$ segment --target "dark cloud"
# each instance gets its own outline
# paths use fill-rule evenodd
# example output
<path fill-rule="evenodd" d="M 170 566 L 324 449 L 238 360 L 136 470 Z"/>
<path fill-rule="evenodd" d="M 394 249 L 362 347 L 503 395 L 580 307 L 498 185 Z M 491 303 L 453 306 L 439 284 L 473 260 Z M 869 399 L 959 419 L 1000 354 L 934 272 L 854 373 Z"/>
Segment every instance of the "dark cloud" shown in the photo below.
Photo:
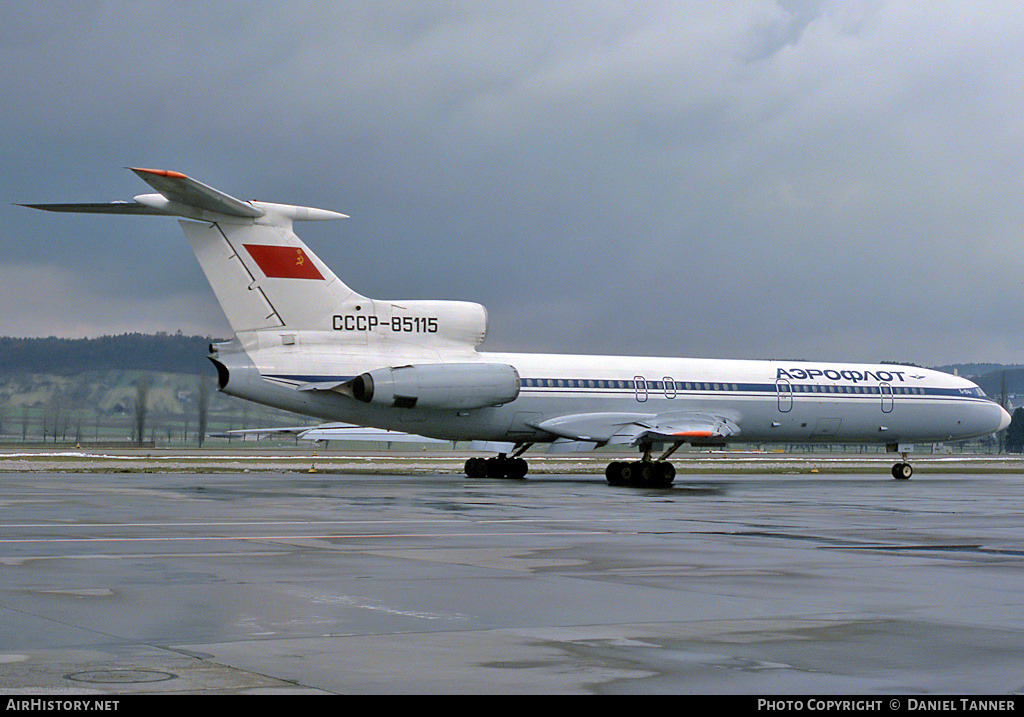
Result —
<path fill-rule="evenodd" d="M 173 220 L 55 217 L 9 206 L 13 202 L 122 200 L 147 189 L 122 166 L 175 168 L 237 196 L 334 208 L 353 216 L 341 224 L 299 225 L 300 234 L 355 289 L 380 297 L 467 299 L 486 304 L 492 321 L 487 348 L 719 356 L 1020 362 L 1024 351 L 1013 333 L 1024 288 L 1020 255 L 1023 125 L 1014 104 L 1024 89 L 1024 11 L 1018 3 L 770 2 L 733 3 L 134 3 L 130 10 L 107 3 L 17 3 L 0 30 L 0 94 L 7 109 L 3 162 L 3 301 L 17 308 L 0 333 L 83 335 L 137 329 L 228 331 Z M 61 291 L 25 291 L 28 276 L 34 286 L 61 285 Z"/>

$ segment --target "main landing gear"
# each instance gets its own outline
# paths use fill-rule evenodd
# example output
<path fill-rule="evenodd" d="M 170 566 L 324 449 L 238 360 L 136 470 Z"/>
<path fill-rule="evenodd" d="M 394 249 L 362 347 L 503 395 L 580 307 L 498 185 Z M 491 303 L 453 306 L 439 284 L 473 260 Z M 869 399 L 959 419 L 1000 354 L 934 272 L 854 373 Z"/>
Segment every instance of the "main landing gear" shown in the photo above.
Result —
<path fill-rule="evenodd" d="M 607 467 L 605 473 L 609 485 L 620 486 L 663 488 L 670 487 L 675 477 L 675 469 L 671 462 L 663 461 L 641 461 L 630 462 L 612 462 Z"/>
<path fill-rule="evenodd" d="M 494 478 L 523 479 L 528 471 L 527 462 L 521 458 L 511 458 L 504 454 L 489 458 L 473 457 L 466 461 L 464 470 L 467 477 L 474 478 Z"/>
<path fill-rule="evenodd" d="M 652 443 L 642 443 L 640 447 L 643 453 L 641 460 L 632 462 L 613 462 L 608 465 L 605 472 L 606 478 L 609 484 L 615 486 L 625 486 L 659 488 L 669 488 L 673 482 L 676 474 L 675 467 L 666 459 L 681 446 L 683 442 L 677 442 L 656 460 L 651 459 Z"/>
<path fill-rule="evenodd" d="M 468 478 L 501 478 L 519 480 L 524 479 L 528 472 L 528 463 L 519 456 L 533 444 L 518 445 L 511 456 L 503 453 L 491 458 L 473 457 L 468 459 L 465 464 L 464 471 Z"/>

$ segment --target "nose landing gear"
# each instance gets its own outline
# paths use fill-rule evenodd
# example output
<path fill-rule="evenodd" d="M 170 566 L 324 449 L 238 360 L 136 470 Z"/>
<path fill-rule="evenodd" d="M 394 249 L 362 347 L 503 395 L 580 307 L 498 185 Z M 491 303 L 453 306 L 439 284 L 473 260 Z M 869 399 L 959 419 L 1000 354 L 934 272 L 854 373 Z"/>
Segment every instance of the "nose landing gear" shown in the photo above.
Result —
<path fill-rule="evenodd" d="M 904 444 L 894 443 L 886 445 L 887 452 L 893 453 L 897 452 L 900 453 L 901 460 L 893 465 L 891 472 L 894 479 L 901 480 L 909 480 L 913 474 L 913 469 L 908 460 L 908 453 L 913 450 L 913 446 L 909 444 Z"/>

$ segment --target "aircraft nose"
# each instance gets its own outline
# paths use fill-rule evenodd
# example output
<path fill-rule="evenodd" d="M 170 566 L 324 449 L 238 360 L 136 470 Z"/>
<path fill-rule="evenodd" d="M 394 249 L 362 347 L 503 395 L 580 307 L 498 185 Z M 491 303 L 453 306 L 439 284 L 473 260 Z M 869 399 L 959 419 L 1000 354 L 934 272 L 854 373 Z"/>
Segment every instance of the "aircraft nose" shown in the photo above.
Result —
<path fill-rule="evenodd" d="M 1010 414 L 1004 409 L 1000 406 L 1000 412 L 1001 414 L 999 428 L 995 431 L 997 432 L 1001 431 L 1007 428 L 1011 422 L 1012 419 Z"/>

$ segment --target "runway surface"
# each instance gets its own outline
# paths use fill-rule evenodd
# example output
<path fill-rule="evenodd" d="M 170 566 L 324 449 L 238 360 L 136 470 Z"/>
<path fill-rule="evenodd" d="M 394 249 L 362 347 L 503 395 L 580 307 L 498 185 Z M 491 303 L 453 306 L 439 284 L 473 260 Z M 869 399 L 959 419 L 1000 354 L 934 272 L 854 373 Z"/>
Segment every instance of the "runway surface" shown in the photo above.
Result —
<path fill-rule="evenodd" d="M 724 474 L 679 477 L 673 490 L 614 489 L 595 475 L 543 474 L 524 481 L 473 480 L 442 473 L 55 473 L 0 473 L 0 693 L 742 693 L 747 694 L 1012 693 L 1024 690 L 1024 474 L 919 474 L 905 483 L 881 474 Z"/>

